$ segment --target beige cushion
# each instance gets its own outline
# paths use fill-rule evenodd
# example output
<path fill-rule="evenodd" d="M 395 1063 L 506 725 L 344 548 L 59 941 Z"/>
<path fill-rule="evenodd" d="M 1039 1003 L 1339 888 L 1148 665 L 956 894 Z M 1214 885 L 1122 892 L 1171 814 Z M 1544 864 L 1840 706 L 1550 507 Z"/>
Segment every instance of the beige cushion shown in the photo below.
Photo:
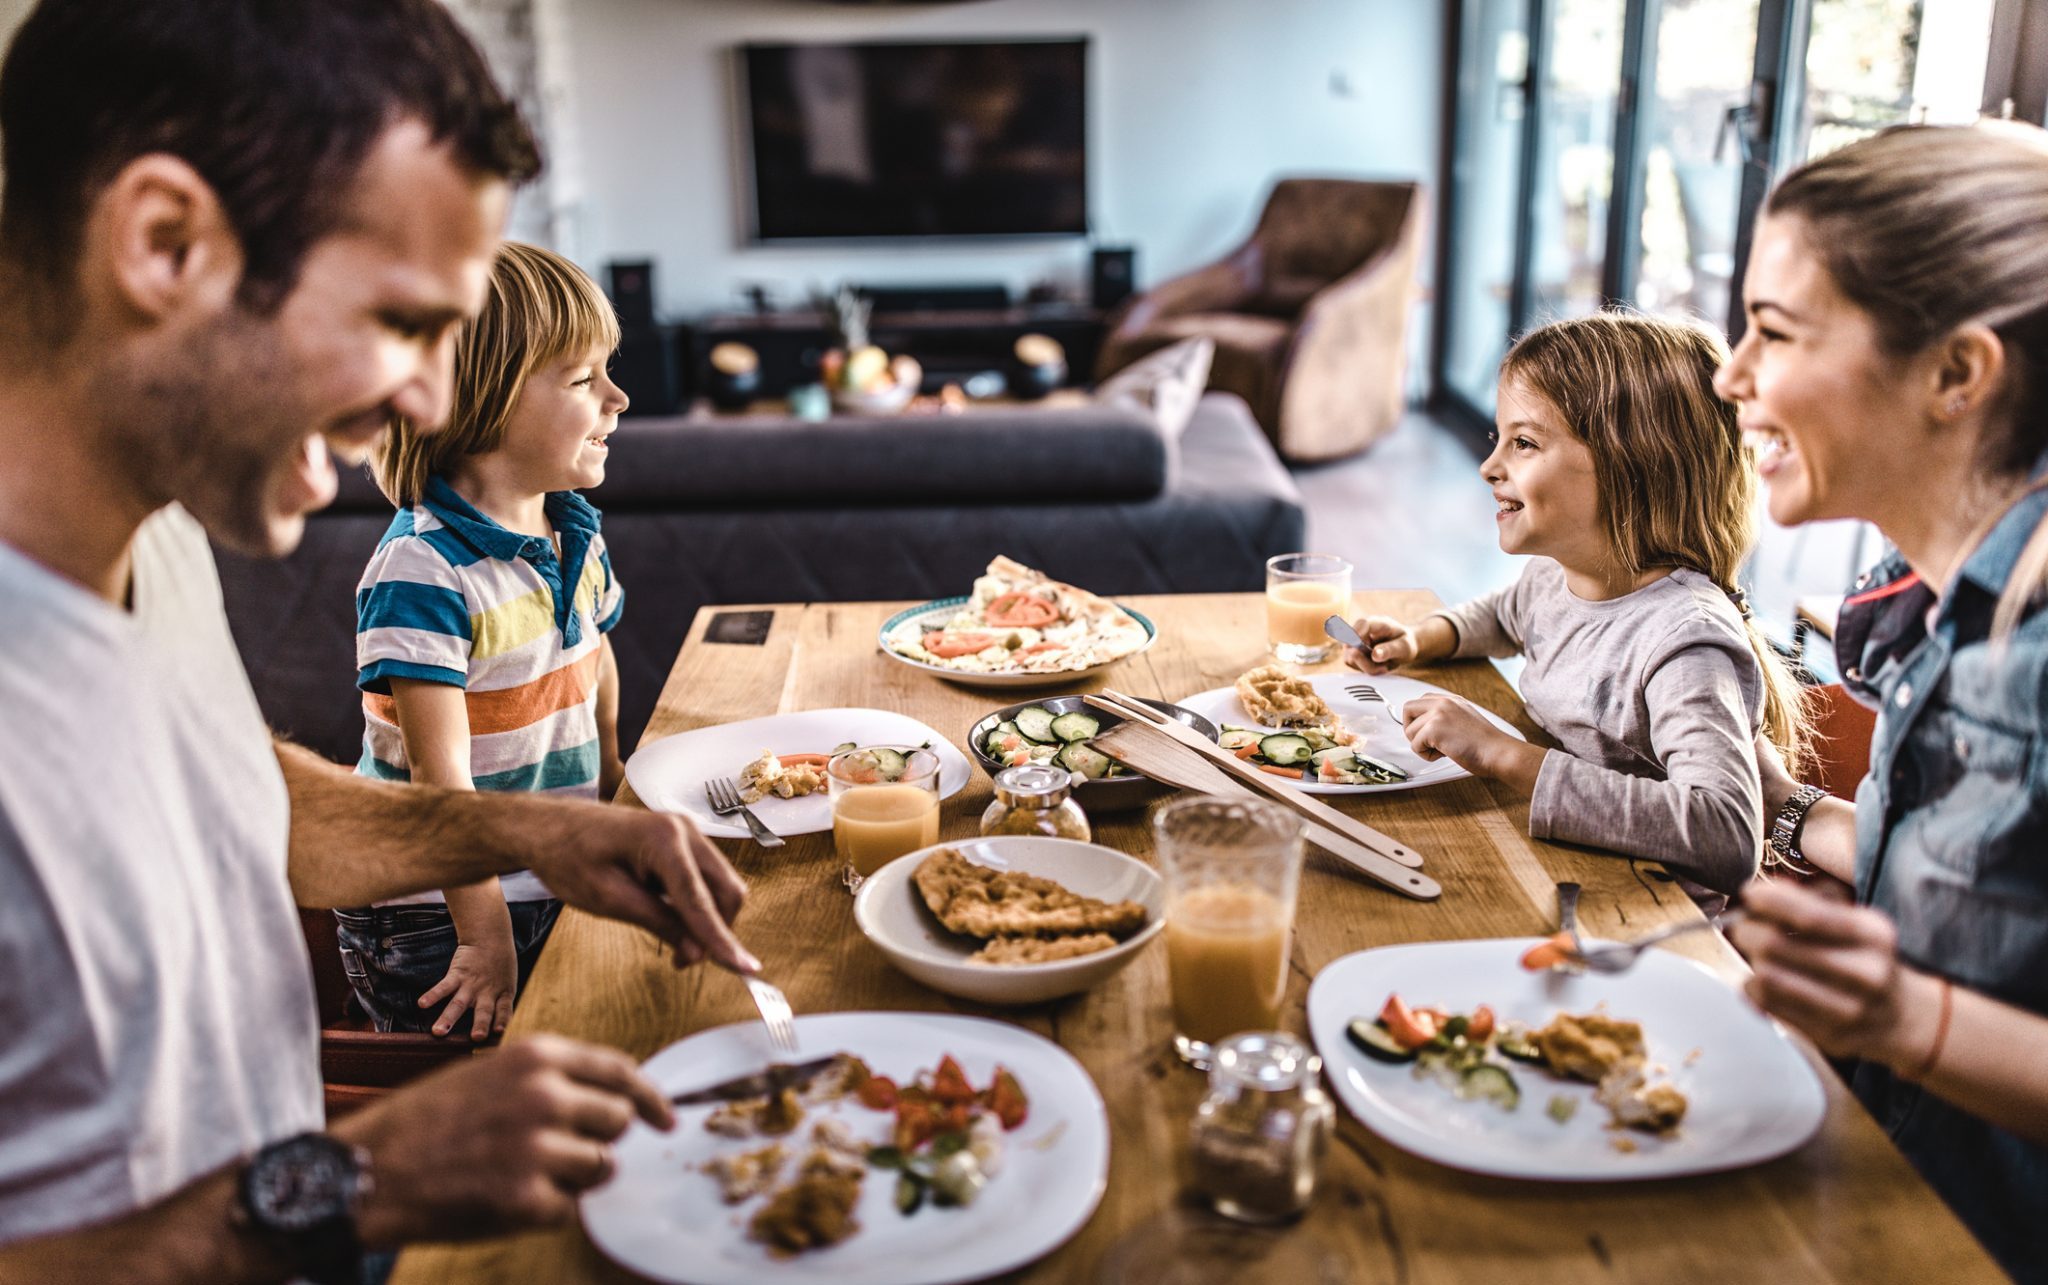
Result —
<path fill-rule="evenodd" d="M 1176 440 L 1190 419 L 1207 383 L 1215 348 L 1214 341 L 1204 336 L 1180 341 L 1140 359 L 1102 383 L 1094 392 L 1098 402 L 1131 406 L 1149 413 L 1167 440 Z"/>

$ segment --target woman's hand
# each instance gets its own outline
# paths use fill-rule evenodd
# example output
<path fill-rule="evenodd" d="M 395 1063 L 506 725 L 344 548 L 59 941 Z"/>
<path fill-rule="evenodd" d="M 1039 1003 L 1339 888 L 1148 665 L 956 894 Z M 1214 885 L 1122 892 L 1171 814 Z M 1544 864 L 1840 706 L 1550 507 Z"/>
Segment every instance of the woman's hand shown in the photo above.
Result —
<path fill-rule="evenodd" d="M 1401 711 L 1404 731 L 1412 749 L 1427 762 L 1446 757 L 1475 775 L 1500 779 L 1527 793 L 1532 793 L 1546 751 L 1505 733 L 1489 722 L 1470 703 L 1444 693 L 1432 693 L 1407 701 Z"/>
<path fill-rule="evenodd" d="M 1896 928 L 1886 915 L 1778 881 L 1757 880 L 1743 890 L 1744 919 L 1730 929 L 1730 939 L 1755 970 L 1745 989 L 1758 1007 L 1798 1028 L 1829 1054 L 1875 1060 L 1900 1070 L 1921 1066 L 1933 1045 L 1940 1003 L 1940 980 L 1903 966 L 1896 955 Z"/>
<path fill-rule="evenodd" d="M 1417 659 L 1418 647 L 1414 630 L 1395 619 L 1381 616 L 1369 616 L 1354 621 L 1354 627 L 1364 644 L 1364 648 L 1343 648 L 1343 661 L 1347 666 L 1370 675 L 1382 674 Z"/>
<path fill-rule="evenodd" d="M 472 1012 L 471 1039 L 479 1042 L 503 1032 L 511 1014 L 517 987 L 518 959 L 509 931 L 501 941 L 462 942 L 455 947 L 447 973 L 438 983 L 419 998 L 418 1007 L 429 1009 L 446 998 L 447 1003 L 431 1030 L 435 1036 L 447 1036 L 465 1012 Z"/>

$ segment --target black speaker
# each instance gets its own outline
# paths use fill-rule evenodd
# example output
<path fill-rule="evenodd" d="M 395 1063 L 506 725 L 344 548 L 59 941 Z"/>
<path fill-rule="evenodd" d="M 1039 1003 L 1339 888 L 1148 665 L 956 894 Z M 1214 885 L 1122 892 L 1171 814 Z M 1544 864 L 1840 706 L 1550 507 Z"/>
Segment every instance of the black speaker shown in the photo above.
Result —
<path fill-rule="evenodd" d="M 650 261 L 614 261 L 607 265 L 610 295 L 624 327 L 655 325 L 653 265 Z"/>
<path fill-rule="evenodd" d="M 626 414 L 632 416 L 673 414 L 678 410 L 680 398 L 674 327 L 629 324 L 622 325 L 621 343 L 610 364 L 609 376 L 627 395 L 630 401 Z"/>
<path fill-rule="evenodd" d="M 1092 253 L 1091 302 L 1096 309 L 1106 311 L 1123 302 L 1135 289 L 1135 249 L 1130 247 L 1098 247 Z"/>

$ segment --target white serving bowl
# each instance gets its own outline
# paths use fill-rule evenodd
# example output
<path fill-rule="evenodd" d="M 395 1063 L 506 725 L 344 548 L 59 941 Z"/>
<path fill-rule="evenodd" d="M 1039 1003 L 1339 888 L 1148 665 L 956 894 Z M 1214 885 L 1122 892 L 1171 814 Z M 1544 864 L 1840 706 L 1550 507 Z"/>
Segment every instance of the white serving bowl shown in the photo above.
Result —
<path fill-rule="evenodd" d="M 1145 863 L 1106 847 L 1063 839 L 1032 836 L 988 836 L 935 845 L 894 860 L 866 879 L 855 900 L 855 919 L 862 932 L 904 973 L 937 991 L 982 1003 L 1007 1005 L 1037 1003 L 1085 991 L 1118 972 L 1164 928 L 1165 893 L 1162 878 Z M 924 858 L 940 848 L 951 848 L 975 864 L 1051 878 L 1078 894 L 1106 901 L 1132 900 L 1147 908 L 1146 926 L 1114 948 L 1077 958 L 1027 965 L 985 965 L 966 962 L 984 943 L 946 931 L 925 905 L 911 878 Z"/>

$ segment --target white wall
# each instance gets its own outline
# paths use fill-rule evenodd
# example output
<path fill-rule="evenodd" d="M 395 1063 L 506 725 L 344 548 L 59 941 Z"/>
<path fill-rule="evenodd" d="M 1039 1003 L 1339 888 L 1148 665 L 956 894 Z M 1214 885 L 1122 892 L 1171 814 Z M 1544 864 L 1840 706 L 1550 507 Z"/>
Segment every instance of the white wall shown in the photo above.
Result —
<path fill-rule="evenodd" d="M 891 248 L 746 246 L 741 212 L 732 48 L 747 41 L 1086 35 L 1090 38 L 1090 193 L 1096 241 L 1138 246 L 1140 281 L 1153 282 L 1213 258 L 1248 231 L 1269 181 L 1283 172 L 1415 178 L 1437 187 L 1444 17 L 1440 0 L 981 0 L 977 3 L 862 8 L 800 0 L 576 0 L 562 26 L 568 110 L 555 118 L 574 171 L 565 247 L 593 270 L 614 258 L 653 258 L 661 311 L 671 316 L 735 305 L 742 285 L 763 282 L 786 304 L 836 281 L 1005 280 L 1016 293 L 1043 279 L 1084 294 L 1088 246 L 1079 240 Z"/>

